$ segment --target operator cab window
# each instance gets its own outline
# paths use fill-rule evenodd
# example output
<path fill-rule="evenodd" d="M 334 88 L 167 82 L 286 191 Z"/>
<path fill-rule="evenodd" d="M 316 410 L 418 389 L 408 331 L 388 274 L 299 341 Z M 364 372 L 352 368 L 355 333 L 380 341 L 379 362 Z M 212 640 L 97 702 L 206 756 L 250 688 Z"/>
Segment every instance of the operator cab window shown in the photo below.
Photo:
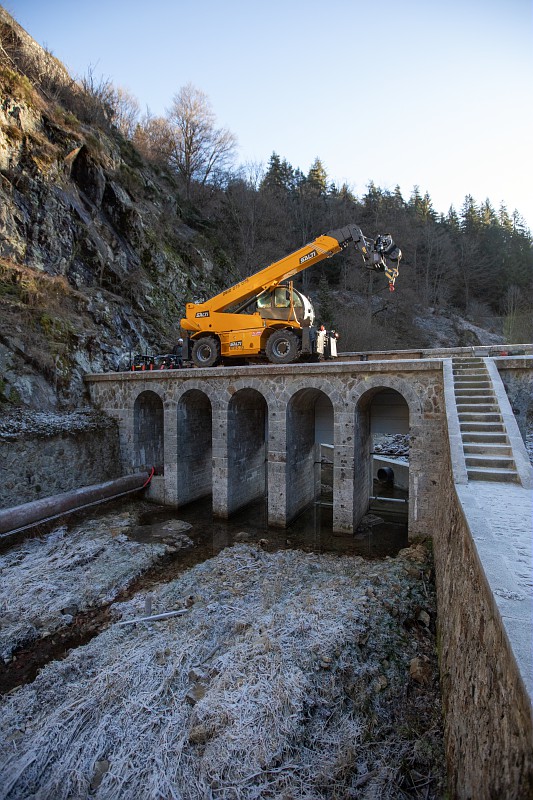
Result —
<path fill-rule="evenodd" d="M 289 290 L 285 287 L 279 287 L 275 289 L 274 296 L 274 304 L 276 308 L 288 308 L 290 305 L 290 299 Z"/>
<path fill-rule="evenodd" d="M 271 296 L 270 292 L 264 292 L 257 297 L 257 307 L 260 309 L 271 308 Z"/>

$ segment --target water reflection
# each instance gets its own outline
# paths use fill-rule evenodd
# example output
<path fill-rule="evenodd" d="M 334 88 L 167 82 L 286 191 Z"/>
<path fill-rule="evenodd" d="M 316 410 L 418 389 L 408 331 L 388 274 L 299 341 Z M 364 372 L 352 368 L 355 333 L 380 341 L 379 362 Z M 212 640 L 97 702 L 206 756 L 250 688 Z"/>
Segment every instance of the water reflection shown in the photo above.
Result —
<path fill-rule="evenodd" d="M 408 546 L 407 526 L 404 522 L 387 521 L 373 512 L 367 516 L 355 534 L 338 534 L 332 532 L 332 506 L 328 503 L 315 503 L 307 509 L 286 529 L 270 528 L 267 522 L 267 507 L 264 498 L 235 513 L 229 520 L 213 518 L 210 499 L 206 498 L 181 507 L 178 511 L 157 506 L 153 510 L 145 507 L 139 517 L 139 525 L 132 533 L 133 538 L 142 541 L 156 540 L 172 520 L 182 521 L 192 526 L 184 532 L 196 545 L 192 550 L 180 552 L 180 561 L 191 561 L 186 566 L 209 558 L 237 542 L 256 544 L 271 552 L 282 549 L 298 549 L 306 552 L 323 553 L 336 553 L 340 555 L 358 555 L 370 559 L 394 556 L 404 547 Z"/>

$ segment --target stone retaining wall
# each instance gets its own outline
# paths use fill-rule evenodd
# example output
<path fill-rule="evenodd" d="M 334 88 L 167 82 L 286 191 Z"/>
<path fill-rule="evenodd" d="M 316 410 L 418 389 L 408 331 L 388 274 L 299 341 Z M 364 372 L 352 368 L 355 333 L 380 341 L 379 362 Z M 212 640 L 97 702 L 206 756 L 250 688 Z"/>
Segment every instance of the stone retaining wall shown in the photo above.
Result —
<path fill-rule="evenodd" d="M 0 493 L 0 508 L 8 508 L 45 497 L 116 478 L 123 474 L 121 470 L 117 426 L 106 421 L 99 425 L 92 425 L 85 430 L 54 432 L 48 435 L 27 433 L 16 436 L 0 438 L 0 458 L 1 470 Z"/>
<path fill-rule="evenodd" d="M 513 359 L 499 358 L 494 359 L 507 393 L 522 436 L 525 442 L 527 417 L 533 413 L 533 361 L 531 357 L 527 356 Z"/>
<path fill-rule="evenodd" d="M 533 722 L 530 697 L 522 679 L 497 606 L 478 555 L 468 523 L 456 493 L 449 464 L 443 466 L 440 492 L 436 495 L 434 547 L 438 608 L 438 631 L 441 686 L 445 719 L 445 740 L 450 796 L 459 800 L 476 800 L 480 798 L 510 798 L 524 800 L 533 797 Z"/>

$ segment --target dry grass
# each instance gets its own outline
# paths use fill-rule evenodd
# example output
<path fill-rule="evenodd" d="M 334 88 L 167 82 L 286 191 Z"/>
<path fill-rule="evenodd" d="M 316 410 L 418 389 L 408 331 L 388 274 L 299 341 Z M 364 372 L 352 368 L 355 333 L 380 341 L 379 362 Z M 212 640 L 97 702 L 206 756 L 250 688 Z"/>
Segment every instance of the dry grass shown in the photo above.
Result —
<path fill-rule="evenodd" d="M 157 622 L 111 627 L 63 661 L 49 664 L 32 684 L 15 691 L 2 702 L 1 798 L 152 800 L 158 798 L 249 800 L 253 798 L 317 799 L 439 797 L 442 786 L 442 760 L 433 640 L 425 623 L 417 621 L 422 608 L 434 614 L 427 552 L 419 547 L 380 562 L 288 551 L 270 554 L 246 545 L 236 545 L 159 588 L 154 597 L 152 614 L 188 608 L 185 614 Z M 142 616 L 147 598 L 141 595 L 116 607 L 115 616 L 123 620 Z M 425 685 L 413 683 L 408 667 L 415 656 L 428 660 Z"/>
<path fill-rule="evenodd" d="M 68 626 L 76 613 L 108 603 L 137 576 L 152 566 L 166 553 L 168 547 L 162 543 L 143 544 L 130 540 L 126 533 L 136 526 L 136 515 L 132 512 L 108 514 L 82 523 L 71 529 L 60 527 L 41 539 L 30 539 L 0 556 L 0 614 L 2 621 L 0 632 L 0 658 L 7 662 L 16 648 Z"/>

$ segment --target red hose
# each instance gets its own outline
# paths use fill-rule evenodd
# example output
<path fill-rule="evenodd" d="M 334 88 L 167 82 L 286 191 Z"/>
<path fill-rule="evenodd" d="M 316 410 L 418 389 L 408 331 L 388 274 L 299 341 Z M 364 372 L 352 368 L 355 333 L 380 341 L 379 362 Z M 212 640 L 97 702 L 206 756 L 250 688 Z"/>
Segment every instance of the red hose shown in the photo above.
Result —
<path fill-rule="evenodd" d="M 142 488 L 145 488 L 150 483 L 155 471 L 155 467 L 153 467 L 152 466 L 151 471 L 147 479 L 143 485 Z"/>

